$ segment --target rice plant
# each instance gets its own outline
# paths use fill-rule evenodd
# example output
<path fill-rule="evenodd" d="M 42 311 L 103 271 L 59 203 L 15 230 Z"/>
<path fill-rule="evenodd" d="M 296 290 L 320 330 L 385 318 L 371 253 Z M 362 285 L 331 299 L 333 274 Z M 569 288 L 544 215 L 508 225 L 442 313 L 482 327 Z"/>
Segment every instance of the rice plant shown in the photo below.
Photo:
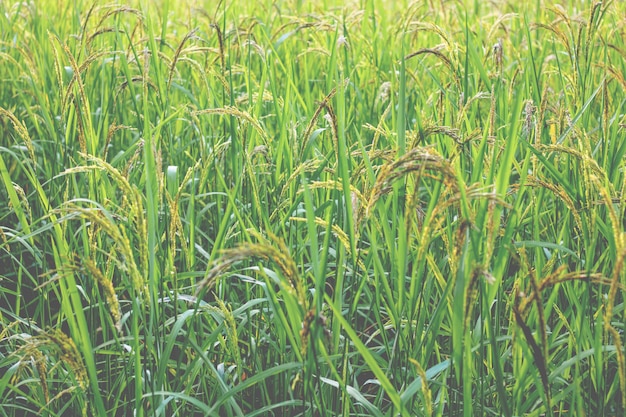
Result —
<path fill-rule="evenodd" d="M 624 345 L 626 270 L 625 196 L 626 6 L 620 1 L 507 2 L 455 1 L 209 1 L 133 0 L 124 5 L 105 1 L 5 1 L 0 7 L 0 416 L 506 416 L 623 415 L 626 408 L 626 364 Z"/>

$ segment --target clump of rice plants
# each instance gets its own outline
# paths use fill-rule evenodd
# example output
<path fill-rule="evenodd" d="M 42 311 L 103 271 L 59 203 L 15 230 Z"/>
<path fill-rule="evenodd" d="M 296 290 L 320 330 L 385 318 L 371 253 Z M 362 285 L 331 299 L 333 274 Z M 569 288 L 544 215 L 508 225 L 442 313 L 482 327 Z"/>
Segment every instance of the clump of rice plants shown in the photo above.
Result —
<path fill-rule="evenodd" d="M 625 187 L 626 6 L 619 1 L 507 2 L 260 1 L 205 2 L 197 1 L 66 2 L 6 0 L 0 8 L 0 416 L 363 416 L 506 416 L 623 415 L 626 408 L 626 366 L 624 339 L 626 274 Z"/>

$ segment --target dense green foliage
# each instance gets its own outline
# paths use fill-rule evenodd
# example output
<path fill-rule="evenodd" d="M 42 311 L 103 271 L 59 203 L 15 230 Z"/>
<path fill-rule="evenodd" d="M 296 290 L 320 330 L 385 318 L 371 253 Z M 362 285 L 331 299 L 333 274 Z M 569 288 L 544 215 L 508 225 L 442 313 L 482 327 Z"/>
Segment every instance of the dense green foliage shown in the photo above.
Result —
<path fill-rule="evenodd" d="M 365 0 L 348 3 L 285 1 L 184 2 L 145 0 L 125 7 L 100 1 L 0 1 L 0 416 L 44 415 L 155 416 L 326 416 L 623 415 L 626 405 L 626 363 L 624 359 L 625 223 L 625 179 L 626 6 L 620 1 L 508 2 L 418 1 L 414 3 Z"/>

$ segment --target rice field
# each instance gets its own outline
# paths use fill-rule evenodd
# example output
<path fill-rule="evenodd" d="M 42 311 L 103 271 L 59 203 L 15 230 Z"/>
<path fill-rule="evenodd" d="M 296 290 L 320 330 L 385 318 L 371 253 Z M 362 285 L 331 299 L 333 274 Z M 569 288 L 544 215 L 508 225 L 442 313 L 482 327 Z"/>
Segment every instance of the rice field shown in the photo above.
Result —
<path fill-rule="evenodd" d="M 626 410 L 625 310 L 626 272 L 626 158 L 626 3 L 619 1 L 409 1 L 259 0 L 206 1 L 134 0 L 123 4 L 100 0 L 0 0 L 0 416 L 404 416 L 622 416 Z"/>

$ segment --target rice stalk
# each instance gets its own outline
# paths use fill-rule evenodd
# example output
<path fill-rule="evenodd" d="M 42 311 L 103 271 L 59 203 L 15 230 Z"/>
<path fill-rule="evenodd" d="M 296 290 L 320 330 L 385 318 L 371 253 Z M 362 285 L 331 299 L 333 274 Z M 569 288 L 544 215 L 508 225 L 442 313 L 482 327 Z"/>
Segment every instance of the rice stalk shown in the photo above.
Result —
<path fill-rule="evenodd" d="M 546 415 L 551 416 L 552 414 L 551 395 L 547 367 L 547 358 L 535 340 L 531 330 L 524 320 L 517 306 L 513 306 L 513 312 L 516 323 L 523 332 L 525 339 L 531 350 L 534 362 L 540 374 L 545 401 L 544 407 L 546 411 Z"/>

